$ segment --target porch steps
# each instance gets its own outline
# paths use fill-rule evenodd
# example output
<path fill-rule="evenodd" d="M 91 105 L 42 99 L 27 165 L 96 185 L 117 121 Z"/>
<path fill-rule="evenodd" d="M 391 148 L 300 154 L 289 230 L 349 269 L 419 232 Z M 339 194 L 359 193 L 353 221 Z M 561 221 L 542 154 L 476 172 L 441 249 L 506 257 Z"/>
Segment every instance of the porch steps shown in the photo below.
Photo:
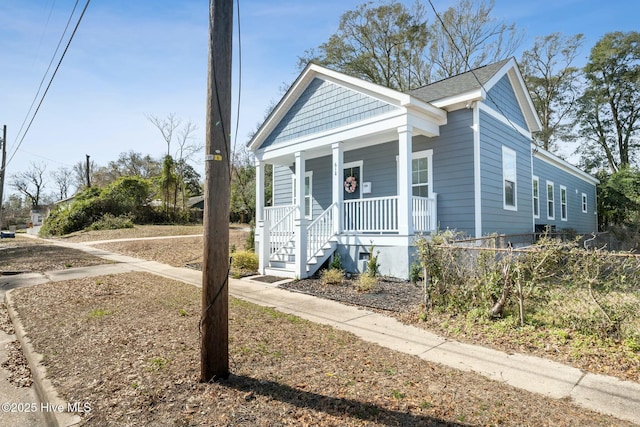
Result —
<path fill-rule="evenodd" d="M 295 244 L 293 240 L 284 245 L 271 259 L 269 267 L 265 268 L 265 274 L 283 277 L 295 278 Z M 333 239 L 325 244 L 314 256 L 310 258 L 306 265 L 307 276 L 312 276 L 335 251 L 338 243 Z"/>

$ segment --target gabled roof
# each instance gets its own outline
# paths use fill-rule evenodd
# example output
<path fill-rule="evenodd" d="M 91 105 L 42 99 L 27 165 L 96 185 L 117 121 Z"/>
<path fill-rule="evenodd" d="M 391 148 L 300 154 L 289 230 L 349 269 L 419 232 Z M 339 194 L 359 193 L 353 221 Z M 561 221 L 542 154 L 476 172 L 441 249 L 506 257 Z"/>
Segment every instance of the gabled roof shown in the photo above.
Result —
<path fill-rule="evenodd" d="M 504 76 L 508 76 L 519 105 L 530 132 L 540 131 L 542 126 L 521 73 L 517 63 L 513 57 L 496 63 L 484 66 L 410 91 L 407 93 L 440 108 L 451 111 L 467 107 L 474 101 L 486 101 L 491 88 L 499 82 Z"/>
<path fill-rule="evenodd" d="M 257 131 L 247 145 L 252 150 L 256 150 L 283 118 L 313 80 L 317 78 L 338 84 L 342 87 L 361 93 L 389 104 L 415 113 L 432 121 L 435 126 L 446 124 L 446 112 L 414 96 L 329 69 L 313 63 L 309 63 Z"/>
<path fill-rule="evenodd" d="M 433 83 L 410 91 L 408 93 L 428 103 L 473 91 L 478 91 L 490 81 L 510 59 L 507 59 L 496 63 L 488 65 L 442 80 Z"/>

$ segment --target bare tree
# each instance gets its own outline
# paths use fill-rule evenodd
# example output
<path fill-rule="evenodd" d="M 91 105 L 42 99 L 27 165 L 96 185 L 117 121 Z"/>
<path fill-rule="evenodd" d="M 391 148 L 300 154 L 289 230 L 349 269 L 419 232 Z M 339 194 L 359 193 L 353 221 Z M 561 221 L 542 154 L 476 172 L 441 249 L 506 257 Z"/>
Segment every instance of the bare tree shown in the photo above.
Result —
<path fill-rule="evenodd" d="M 88 172 L 89 176 L 87 176 L 87 170 L 85 161 L 80 161 L 73 166 L 73 171 L 74 176 L 75 184 L 78 190 L 85 189 L 87 186 L 87 182 L 90 182 L 96 185 L 98 185 L 96 178 L 96 174 L 98 170 L 96 163 L 92 159 L 89 164 L 89 170 Z"/>
<path fill-rule="evenodd" d="M 50 174 L 56 187 L 56 196 L 60 200 L 67 199 L 69 191 L 72 185 L 73 177 L 73 172 L 69 169 L 65 167 L 62 167 L 50 173 Z"/>
<path fill-rule="evenodd" d="M 17 173 L 13 175 L 9 185 L 17 191 L 25 196 L 30 203 L 33 209 L 37 209 L 39 205 L 41 195 L 46 185 L 44 178 L 46 169 L 46 164 L 42 163 L 37 163 L 31 162 L 31 167 L 26 171 Z"/>
<path fill-rule="evenodd" d="M 174 113 L 172 113 L 167 116 L 168 117 L 163 119 L 153 115 L 146 115 L 147 118 L 160 132 L 167 145 L 167 156 L 171 156 L 171 143 L 173 139 L 173 135 L 176 130 L 181 124 L 181 120 L 176 117 Z"/>
<path fill-rule="evenodd" d="M 199 152 L 204 148 L 204 144 L 193 141 L 194 136 L 193 135 L 198 129 L 197 125 L 189 121 L 179 130 L 177 138 L 178 148 L 175 155 L 176 159 L 175 166 L 180 186 L 183 210 L 186 208 L 187 194 L 187 186 L 185 176 L 187 172 L 187 161 L 191 159 L 195 154 Z M 178 190 L 178 186 L 176 186 L 176 191 Z M 177 199 L 177 194 L 175 196 Z"/>
<path fill-rule="evenodd" d="M 434 79 L 444 79 L 481 66 L 493 63 L 512 56 L 522 42 L 523 33 L 517 30 L 514 24 L 509 24 L 496 20 L 491 14 L 494 7 L 494 1 L 474 0 L 459 0 L 456 4 L 445 11 L 430 27 L 431 42 L 430 46 L 431 60 L 434 66 Z"/>

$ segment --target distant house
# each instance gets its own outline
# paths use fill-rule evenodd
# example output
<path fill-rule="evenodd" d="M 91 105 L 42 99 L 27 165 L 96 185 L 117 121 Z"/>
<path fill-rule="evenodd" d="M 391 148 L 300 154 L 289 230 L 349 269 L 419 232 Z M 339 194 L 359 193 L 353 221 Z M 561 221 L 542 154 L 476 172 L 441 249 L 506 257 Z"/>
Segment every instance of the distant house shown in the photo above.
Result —
<path fill-rule="evenodd" d="M 382 273 L 406 278 L 413 260 L 415 236 L 439 229 L 455 229 L 477 238 L 491 233 L 508 234 L 530 233 L 545 226 L 574 229 L 581 234 L 596 231 L 596 179 L 532 143 L 532 133 L 540 130 L 540 123 L 515 60 L 509 59 L 404 93 L 374 84 L 312 64 L 306 67 L 248 144 L 256 159 L 257 187 L 256 243 L 260 253 L 260 270 L 264 273 L 303 278 L 311 274 L 336 251 L 340 253 L 344 267 L 353 272 L 362 271 L 371 243 L 375 244 Z M 273 207 L 264 207 L 264 171 L 266 163 L 273 165 Z"/>

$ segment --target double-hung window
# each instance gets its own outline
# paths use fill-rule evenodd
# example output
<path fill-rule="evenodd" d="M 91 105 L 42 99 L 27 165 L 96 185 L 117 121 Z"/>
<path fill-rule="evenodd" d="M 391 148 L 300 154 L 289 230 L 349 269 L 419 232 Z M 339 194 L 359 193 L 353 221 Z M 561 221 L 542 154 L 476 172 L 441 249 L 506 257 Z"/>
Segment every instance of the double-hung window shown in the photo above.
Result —
<path fill-rule="evenodd" d="M 547 187 L 547 217 L 550 221 L 551 220 L 555 219 L 555 214 L 554 191 L 554 183 L 550 181 L 546 181 Z"/>
<path fill-rule="evenodd" d="M 513 150 L 503 146 L 502 149 L 502 161 L 503 183 L 503 208 L 509 210 L 517 210 L 517 189 L 516 152 Z"/>
<path fill-rule="evenodd" d="M 539 197 L 540 193 L 539 184 L 539 179 L 537 176 L 533 176 L 533 185 L 532 189 L 533 199 L 533 210 L 534 218 L 539 218 L 540 216 L 539 205 Z"/>
<path fill-rule="evenodd" d="M 587 200 L 587 195 L 586 193 L 582 193 L 582 211 L 583 213 L 587 213 L 588 209 Z"/>
<path fill-rule="evenodd" d="M 312 183 L 313 173 L 312 171 L 305 172 L 304 191 L 304 215 L 306 219 L 312 219 L 313 213 Z M 292 176 L 292 202 L 294 205 L 297 203 L 296 198 L 296 176 L 294 173 Z"/>
<path fill-rule="evenodd" d="M 431 165 L 432 159 L 432 150 L 421 151 L 412 153 L 412 195 L 427 198 L 434 191 L 431 189 L 432 175 Z"/>
<path fill-rule="evenodd" d="M 567 190 L 565 186 L 560 186 L 560 190 L 561 212 L 561 220 L 563 221 L 567 221 L 568 210 L 567 203 Z"/>

